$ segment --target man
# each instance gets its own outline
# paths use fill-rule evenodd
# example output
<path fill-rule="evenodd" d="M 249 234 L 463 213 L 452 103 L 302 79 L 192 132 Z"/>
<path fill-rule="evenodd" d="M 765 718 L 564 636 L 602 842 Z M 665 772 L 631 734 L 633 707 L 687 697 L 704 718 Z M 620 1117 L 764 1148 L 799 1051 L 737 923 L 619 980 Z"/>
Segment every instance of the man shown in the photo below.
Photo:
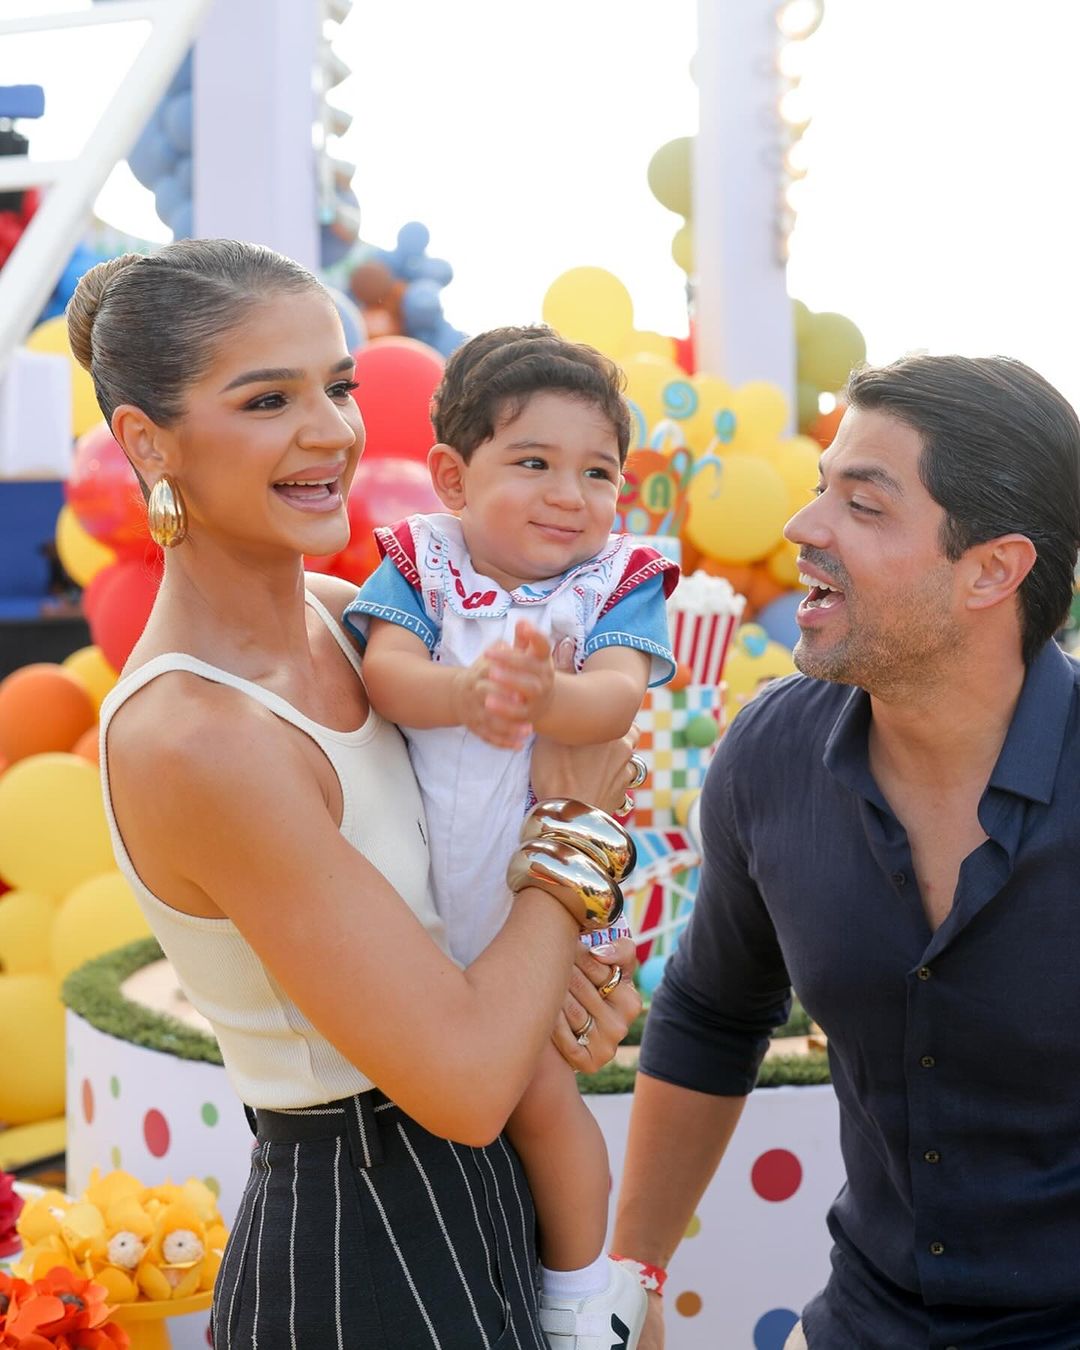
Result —
<path fill-rule="evenodd" d="M 650 1267 L 665 1267 L 723 1153 L 755 1078 L 769 1032 L 785 1018 L 792 983 L 827 1035 L 848 1181 L 827 1217 L 834 1243 L 831 1281 L 808 1305 L 788 1345 L 819 1350 L 1077 1349 L 1080 1331 L 1080 668 L 1051 641 L 1069 609 L 1080 530 L 1080 426 L 1070 406 L 1038 375 L 1013 360 L 918 356 L 853 375 L 839 435 L 823 456 L 817 497 L 787 524 L 809 592 L 799 609 L 798 675 L 771 686 L 737 717 L 712 765 L 701 802 L 704 862 L 695 913 L 653 1002 L 642 1052 L 614 1249 Z M 654 1293 L 641 1350 L 662 1345 L 661 1299 Z"/>

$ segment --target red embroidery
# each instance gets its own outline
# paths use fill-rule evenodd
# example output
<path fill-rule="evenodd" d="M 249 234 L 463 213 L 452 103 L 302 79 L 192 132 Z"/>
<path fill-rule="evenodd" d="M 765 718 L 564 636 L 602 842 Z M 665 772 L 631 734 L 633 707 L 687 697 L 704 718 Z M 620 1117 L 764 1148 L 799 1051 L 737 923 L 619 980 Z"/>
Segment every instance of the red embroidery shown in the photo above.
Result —
<path fill-rule="evenodd" d="M 473 610 L 494 604 L 497 598 L 497 591 L 492 591 L 467 593 L 462 582 L 460 573 L 448 556 L 445 563 L 454 579 L 455 590 L 463 602 L 463 607 L 467 610 Z"/>

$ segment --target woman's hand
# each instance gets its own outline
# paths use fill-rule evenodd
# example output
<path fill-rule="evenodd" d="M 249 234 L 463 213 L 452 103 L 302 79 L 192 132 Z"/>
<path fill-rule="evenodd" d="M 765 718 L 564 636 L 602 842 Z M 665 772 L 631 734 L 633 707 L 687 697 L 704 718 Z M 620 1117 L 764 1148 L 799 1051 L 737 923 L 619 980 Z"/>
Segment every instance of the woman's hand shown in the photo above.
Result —
<path fill-rule="evenodd" d="M 577 1072 L 594 1073 L 612 1059 L 631 1024 L 641 1011 L 642 1004 L 631 978 L 636 962 L 635 948 L 631 938 L 620 938 L 609 945 L 591 950 L 579 943 L 564 1005 L 558 1017 L 552 1039 L 563 1057 Z M 612 979 L 616 966 L 622 969 L 623 977 L 606 997 L 598 991 Z M 593 1021 L 587 1032 L 588 1045 L 578 1044 L 577 1036 L 592 1017 Z"/>

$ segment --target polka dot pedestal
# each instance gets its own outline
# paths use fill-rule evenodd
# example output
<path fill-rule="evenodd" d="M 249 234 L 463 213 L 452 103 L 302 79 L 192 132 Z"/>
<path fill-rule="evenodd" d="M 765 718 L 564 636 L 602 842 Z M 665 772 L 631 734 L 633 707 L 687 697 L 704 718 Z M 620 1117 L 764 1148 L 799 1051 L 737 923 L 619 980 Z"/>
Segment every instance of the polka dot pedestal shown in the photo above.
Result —
<path fill-rule="evenodd" d="M 843 1182 L 836 1103 L 830 1087 L 764 1089 L 751 1095 L 725 1159 L 689 1223 L 671 1266 L 665 1293 L 668 1350 L 782 1350 L 804 1306 L 828 1279 L 830 1239 L 825 1224 L 826 1211 Z M 603 1127 L 617 1188 L 622 1166 L 631 1098 L 600 1096 L 585 1099 Z"/>
<path fill-rule="evenodd" d="M 252 1138 L 244 1114 L 222 1068 L 155 1052 L 101 1033 L 68 1011 L 67 1030 L 69 1054 L 67 1121 L 68 1187 L 77 1194 L 84 1189 L 95 1166 L 103 1173 L 121 1167 L 148 1184 L 200 1178 L 218 1195 L 220 1211 L 228 1224 L 234 1219 L 250 1164 Z M 173 1350 L 206 1350 L 206 1314 L 195 1314 L 168 1322 Z"/>

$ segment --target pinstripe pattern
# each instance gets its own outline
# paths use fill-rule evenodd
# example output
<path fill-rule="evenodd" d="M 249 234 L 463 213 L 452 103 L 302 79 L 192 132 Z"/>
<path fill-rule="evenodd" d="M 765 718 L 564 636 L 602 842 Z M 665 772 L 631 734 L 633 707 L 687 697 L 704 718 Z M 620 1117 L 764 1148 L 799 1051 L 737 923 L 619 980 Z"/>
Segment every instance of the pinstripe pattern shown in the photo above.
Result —
<path fill-rule="evenodd" d="M 443 1350 L 545 1350 L 537 1322 L 535 1228 L 531 1199 L 515 1153 L 501 1143 L 475 1150 L 430 1135 L 375 1091 L 339 1102 L 287 1112 L 258 1112 L 258 1147 L 215 1291 L 214 1330 L 216 1350 Z"/>

